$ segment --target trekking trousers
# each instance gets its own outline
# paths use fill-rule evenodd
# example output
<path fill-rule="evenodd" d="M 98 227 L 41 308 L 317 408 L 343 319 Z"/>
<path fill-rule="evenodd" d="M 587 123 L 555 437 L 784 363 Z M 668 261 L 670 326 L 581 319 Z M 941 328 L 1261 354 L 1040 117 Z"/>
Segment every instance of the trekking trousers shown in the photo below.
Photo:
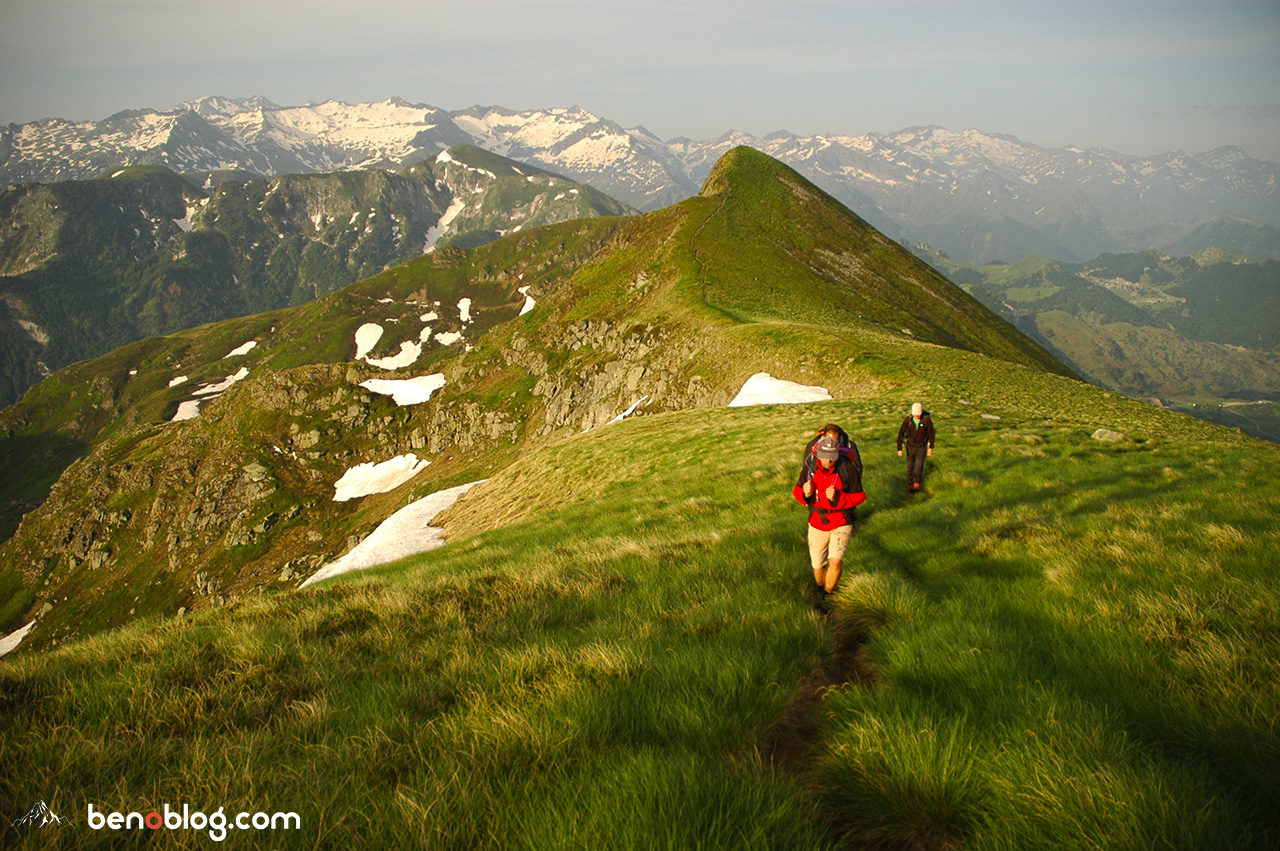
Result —
<path fill-rule="evenodd" d="M 922 483 L 924 466 L 927 455 L 927 444 L 917 445 L 905 444 L 905 454 L 907 462 L 907 473 L 908 485 Z"/>

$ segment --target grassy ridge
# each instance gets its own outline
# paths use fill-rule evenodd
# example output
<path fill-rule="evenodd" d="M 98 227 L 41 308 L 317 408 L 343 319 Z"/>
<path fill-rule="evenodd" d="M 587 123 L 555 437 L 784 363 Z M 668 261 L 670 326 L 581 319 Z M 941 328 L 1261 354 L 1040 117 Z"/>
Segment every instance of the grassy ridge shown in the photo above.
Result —
<path fill-rule="evenodd" d="M 1265 847 L 1280 837 L 1280 761 L 1276 560 L 1280 542 L 1277 449 L 1054 376 L 932 347 L 916 347 L 929 379 L 868 401 L 665 414 L 610 426 L 523 457 L 477 488 L 447 518 L 452 544 L 428 555 L 305 593 L 272 595 L 180 621 L 155 622 L 0 665 L 0 798 L 41 791 L 55 812 L 76 812 L 77 828 L 57 834 L 60 847 L 87 847 L 112 835 L 83 828 L 84 805 L 123 810 L 189 801 L 194 807 L 299 811 L 303 830 L 269 835 L 271 846 L 596 847 L 924 846 L 929 847 Z M 833 615 L 823 618 L 810 606 L 802 511 L 788 496 L 800 446 L 812 429 L 831 418 L 846 424 L 863 449 L 868 495 Z M 924 396 L 941 428 L 923 499 L 907 497 L 892 441 L 910 392 Z M 1128 440 L 1106 445 L 1088 438 L 1098 425 L 1126 431 Z M 193 835 L 162 831 L 139 839 L 195 845 Z M 265 835 L 231 832 L 227 847 L 254 847 Z M 6 835 L 34 847 L 38 833 Z"/>

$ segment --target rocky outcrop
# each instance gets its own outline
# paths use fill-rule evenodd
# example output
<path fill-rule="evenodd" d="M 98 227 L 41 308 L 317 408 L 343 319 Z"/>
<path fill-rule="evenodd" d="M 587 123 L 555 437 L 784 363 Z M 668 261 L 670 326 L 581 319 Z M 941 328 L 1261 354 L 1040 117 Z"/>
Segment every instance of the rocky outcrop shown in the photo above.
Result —
<path fill-rule="evenodd" d="M 623 325 L 609 321 L 584 319 L 567 326 L 555 345 L 563 352 L 572 353 L 566 368 L 551 372 L 545 356 L 534 350 L 529 341 L 516 336 L 505 354 L 508 362 L 519 364 L 537 379 L 532 394 L 545 400 L 541 425 L 533 432 L 537 436 L 547 435 L 569 426 L 583 431 L 611 421 L 644 397 L 647 411 L 674 410 L 701 406 L 711 403 L 701 375 L 689 374 L 688 363 L 700 346 L 677 331 L 659 329 L 650 325 Z"/>

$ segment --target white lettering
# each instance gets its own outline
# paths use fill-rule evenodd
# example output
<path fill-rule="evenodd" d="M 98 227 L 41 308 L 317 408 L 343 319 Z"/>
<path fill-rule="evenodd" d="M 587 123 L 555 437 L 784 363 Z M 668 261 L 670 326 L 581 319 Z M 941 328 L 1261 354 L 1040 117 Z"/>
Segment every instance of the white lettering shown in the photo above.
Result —
<path fill-rule="evenodd" d="M 226 836 L 226 832 L 227 819 L 221 807 L 215 813 L 210 816 L 208 821 L 210 828 L 209 834 L 210 838 L 217 842 L 222 841 Z"/>
<path fill-rule="evenodd" d="M 271 823 L 272 830 L 276 828 L 276 824 L 277 818 L 284 822 L 284 829 L 290 829 L 292 820 L 297 829 L 301 829 L 301 822 L 299 814 L 290 812 L 292 813 L 277 813 L 272 816 Z"/>

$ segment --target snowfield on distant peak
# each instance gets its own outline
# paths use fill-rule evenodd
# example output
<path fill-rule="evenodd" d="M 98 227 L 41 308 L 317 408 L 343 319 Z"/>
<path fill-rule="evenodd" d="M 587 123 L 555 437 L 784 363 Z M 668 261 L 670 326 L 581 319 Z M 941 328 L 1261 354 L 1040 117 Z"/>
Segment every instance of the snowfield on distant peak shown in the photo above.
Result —
<path fill-rule="evenodd" d="M 437 223 L 429 228 L 426 233 L 426 238 L 423 248 L 423 254 L 429 254 L 434 252 L 436 244 L 446 231 L 449 226 L 466 207 L 466 202 L 455 197 Z"/>

